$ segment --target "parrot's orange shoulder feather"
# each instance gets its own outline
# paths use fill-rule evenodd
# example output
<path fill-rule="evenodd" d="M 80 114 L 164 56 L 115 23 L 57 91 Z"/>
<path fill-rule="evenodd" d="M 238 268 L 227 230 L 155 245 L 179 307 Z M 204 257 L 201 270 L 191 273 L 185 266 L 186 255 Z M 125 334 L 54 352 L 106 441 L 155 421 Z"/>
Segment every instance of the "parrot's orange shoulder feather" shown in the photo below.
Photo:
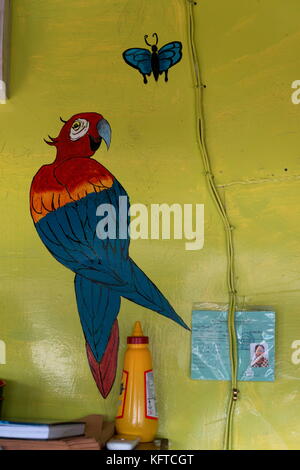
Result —
<path fill-rule="evenodd" d="M 48 165 L 44 165 L 36 174 L 32 182 L 30 194 L 30 200 L 31 214 L 34 221 L 36 223 L 49 213 L 68 203 L 76 201 L 84 197 L 89 193 L 98 192 L 108 189 L 112 186 L 114 179 L 113 175 L 103 166 L 95 160 L 88 158 L 80 157 L 67 160 L 57 165 L 55 163 Z"/>

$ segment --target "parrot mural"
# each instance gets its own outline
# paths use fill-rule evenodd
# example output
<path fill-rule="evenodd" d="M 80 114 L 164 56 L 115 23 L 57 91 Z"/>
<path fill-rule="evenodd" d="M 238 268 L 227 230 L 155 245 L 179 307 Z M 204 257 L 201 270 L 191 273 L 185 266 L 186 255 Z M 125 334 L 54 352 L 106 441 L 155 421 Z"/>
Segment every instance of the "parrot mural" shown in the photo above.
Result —
<path fill-rule="evenodd" d="M 100 204 L 110 204 L 115 208 L 116 214 L 117 234 L 119 221 L 119 196 L 127 196 L 127 215 L 129 213 L 129 199 L 125 190 L 113 175 L 102 165 L 92 158 L 103 140 L 109 149 L 111 138 L 111 129 L 109 123 L 99 113 L 79 113 L 65 121 L 57 138 L 49 137 L 47 144 L 56 148 L 56 157 L 53 163 L 43 165 L 33 178 L 30 191 L 30 211 L 37 232 L 42 241 L 54 258 L 75 273 L 75 291 L 78 310 L 86 344 L 86 351 L 91 371 L 101 395 L 106 399 L 112 387 L 116 376 L 119 336 L 117 317 L 122 297 L 165 316 L 187 329 L 189 329 L 164 296 L 155 285 L 129 256 L 129 238 L 99 238 L 95 231 L 100 218 L 95 214 Z M 129 215 L 127 216 L 127 228 L 130 222 Z"/>

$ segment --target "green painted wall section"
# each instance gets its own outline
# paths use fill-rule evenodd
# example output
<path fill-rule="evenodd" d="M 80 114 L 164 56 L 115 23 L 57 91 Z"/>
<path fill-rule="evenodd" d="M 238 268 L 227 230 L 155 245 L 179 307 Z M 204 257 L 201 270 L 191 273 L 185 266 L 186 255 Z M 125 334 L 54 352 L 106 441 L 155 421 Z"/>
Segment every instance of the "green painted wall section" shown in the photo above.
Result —
<path fill-rule="evenodd" d="M 109 153 L 102 147 L 95 156 L 123 183 L 134 203 L 205 203 L 205 245 L 202 251 L 185 251 L 185 240 L 137 240 L 131 243 L 131 255 L 167 296 L 180 315 L 190 324 L 192 301 L 227 301 L 225 240 L 222 225 L 207 190 L 196 140 L 194 91 L 188 46 L 185 0 L 101 0 L 14 0 L 12 10 L 11 97 L 8 103 L 0 107 L 0 170 L 1 190 L 0 277 L 1 339 L 7 344 L 7 364 L 0 366 L 0 376 L 8 381 L 3 416 L 43 417 L 69 419 L 92 413 L 102 413 L 111 418 L 116 413 L 123 354 L 134 321 L 139 319 L 151 340 L 160 418 L 160 435 L 169 437 L 173 449 L 222 449 L 229 382 L 192 381 L 189 377 L 190 357 L 190 334 L 171 322 L 150 311 L 123 300 L 119 317 L 121 340 L 117 381 L 108 399 L 102 400 L 91 376 L 84 351 L 84 343 L 73 291 L 73 274 L 53 260 L 38 238 L 29 214 L 28 193 L 32 177 L 41 165 L 53 161 L 54 151 L 41 140 L 49 134 L 56 137 L 60 129 L 59 115 L 65 119 L 81 111 L 98 111 L 107 118 L 113 128 L 113 140 Z M 299 301 L 300 221 L 300 107 L 291 102 L 291 83 L 300 77 L 300 57 L 298 52 L 300 37 L 299 0 L 227 0 L 199 0 L 195 8 L 196 38 L 205 89 L 204 103 L 207 141 L 215 176 L 234 228 L 236 273 L 239 298 L 242 304 L 273 305 L 277 313 L 276 381 L 272 383 L 241 383 L 234 429 L 234 448 L 239 449 L 298 449 L 300 433 L 299 366 L 292 363 L 292 342 L 300 338 Z M 168 83 L 151 79 L 145 87 L 140 75 L 124 63 L 120 53 L 128 47 L 143 46 L 143 36 L 155 32 L 159 34 L 159 46 L 174 39 L 182 41 L 184 54 L 181 62 L 170 71 Z"/>

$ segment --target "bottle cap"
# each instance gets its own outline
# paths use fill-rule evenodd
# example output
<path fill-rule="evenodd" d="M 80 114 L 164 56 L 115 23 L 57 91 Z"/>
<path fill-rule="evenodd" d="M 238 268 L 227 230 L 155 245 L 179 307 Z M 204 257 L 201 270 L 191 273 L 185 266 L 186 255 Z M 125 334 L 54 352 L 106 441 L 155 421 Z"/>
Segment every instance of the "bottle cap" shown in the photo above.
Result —
<path fill-rule="evenodd" d="M 149 339 L 148 337 L 143 335 L 141 324 L 139 321 L 136 321 L 134 326 L 132 334 L 132 336 L 128 336 L 127 339 L 127 344 L 147 344 L 149 343 Z"/>

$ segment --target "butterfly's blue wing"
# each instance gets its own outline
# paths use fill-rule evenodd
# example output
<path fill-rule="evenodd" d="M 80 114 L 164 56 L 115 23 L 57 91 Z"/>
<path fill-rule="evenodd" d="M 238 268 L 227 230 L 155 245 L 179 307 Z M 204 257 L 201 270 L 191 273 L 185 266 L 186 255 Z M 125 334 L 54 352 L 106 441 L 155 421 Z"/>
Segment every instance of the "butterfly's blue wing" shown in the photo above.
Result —
<path fill-rule="evenodd" d="M 169 43 L 164 46 L 158 51 L 159 63 L 159 71 L 160 73 L 165 72 L 171 67 L 180 61 L 182 57 L 182 46 L 181 42 L 175 41 L 170 43 Z"/>
<path fill-rule="evenodd" d="M 123 57 L 126 63 L 132 67 L 138 69 L 141 74 L 146 75 L 150 75 L 152 71 L 151 62 L 151 53 L 149 50 L 140 48 L 131 48 L 123 52 Z"/>

